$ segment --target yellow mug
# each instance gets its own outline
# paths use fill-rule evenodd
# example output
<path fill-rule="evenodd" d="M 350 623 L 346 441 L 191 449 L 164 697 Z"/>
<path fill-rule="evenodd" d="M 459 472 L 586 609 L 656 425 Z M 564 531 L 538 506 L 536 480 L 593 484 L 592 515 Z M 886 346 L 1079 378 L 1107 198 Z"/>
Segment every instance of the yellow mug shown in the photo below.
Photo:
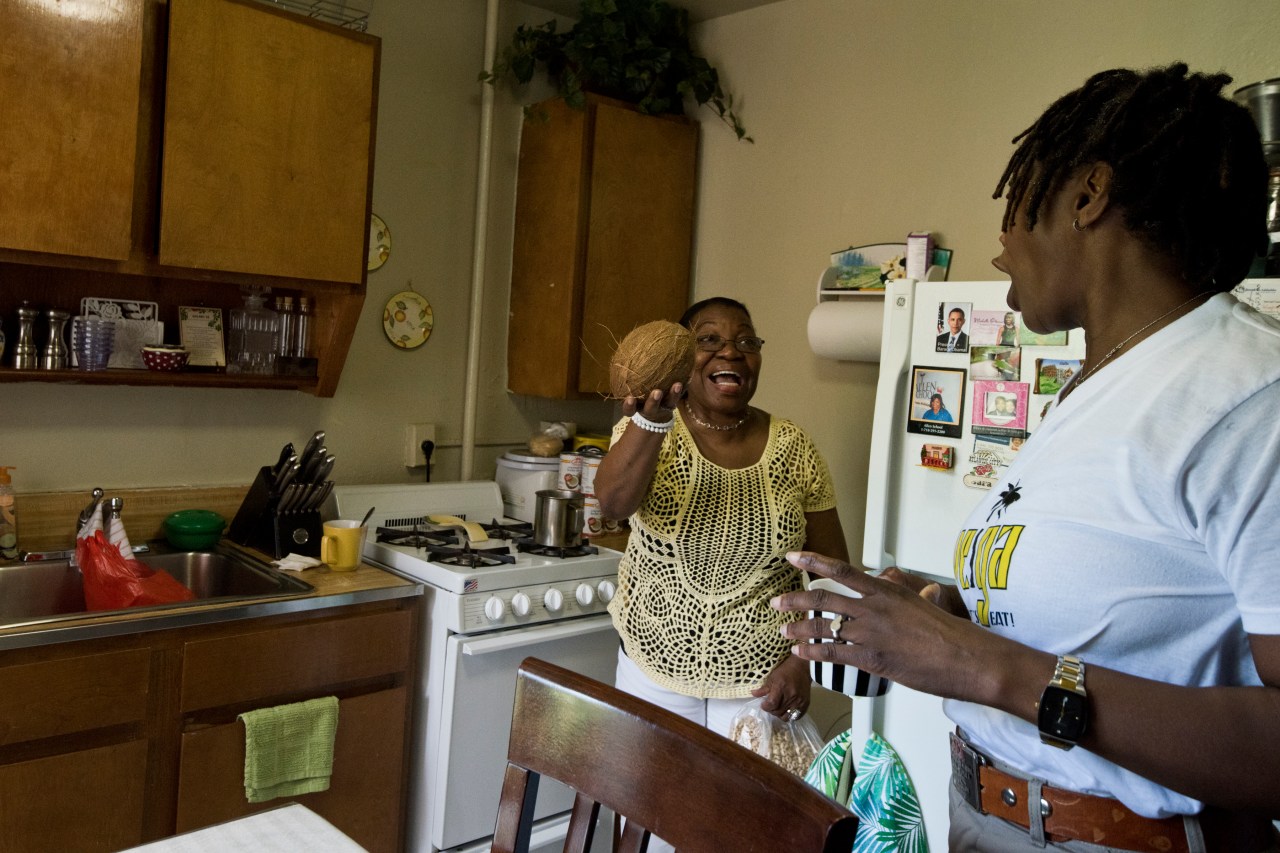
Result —
<path fill-rule="evenodd" d="M 323 523 L 323 535 L 321 541 L 321 559 L 332 571 L 352 571 L 360 564 L 363 541 L 367 529 L 358 521 L 350 520 L 334 520 Z"/>

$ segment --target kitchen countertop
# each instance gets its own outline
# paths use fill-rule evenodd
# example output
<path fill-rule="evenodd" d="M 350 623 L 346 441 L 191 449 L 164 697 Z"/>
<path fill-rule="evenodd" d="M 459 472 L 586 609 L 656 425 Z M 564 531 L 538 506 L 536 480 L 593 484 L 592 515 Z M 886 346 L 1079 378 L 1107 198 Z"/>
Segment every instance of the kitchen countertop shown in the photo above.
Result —
<path fill-rule="evenodd" d="M 0 628 L 0 650 L 26 647 L 269 616 L 422 595 L 423 585 L 371 565 L 363 564 L 353 571 L 335 572 L 324 566 L 291 573 L 314 587 L 314 591 L 293 595 L 220 601 L 212 599 L 172 607 L 160 606 L 79 615 L 38 624 L 16 625 Z M 244 548 L 247 553 L 257 559 L 270 562 L 271 558 L 252 549 Z"/>

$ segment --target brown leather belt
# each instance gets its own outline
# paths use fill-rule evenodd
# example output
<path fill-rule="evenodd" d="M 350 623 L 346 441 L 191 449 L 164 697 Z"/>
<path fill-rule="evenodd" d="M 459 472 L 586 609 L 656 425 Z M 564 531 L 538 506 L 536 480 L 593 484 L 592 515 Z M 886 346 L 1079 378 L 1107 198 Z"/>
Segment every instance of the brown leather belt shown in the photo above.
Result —
<path fill-rule="evenodd" d="M 1189 853 L 1189 846 L 1182 817 L 1155 819 L 1140 816 L 1115 799 L 1088 795 L 1045 785 L 1041 787 L 1040 806 L 1046 838 L 1055 842 L 1075 840 L 1131 851 L 1160 851 L 1164 853 Z M 1027 781 L 1004 772 L 991 765 L 987 759 L 954 733 L 951 737 L 953 782 L 969 804 L 982 813 L 996 816 L 1026 829 L 1030 828 Z"/>

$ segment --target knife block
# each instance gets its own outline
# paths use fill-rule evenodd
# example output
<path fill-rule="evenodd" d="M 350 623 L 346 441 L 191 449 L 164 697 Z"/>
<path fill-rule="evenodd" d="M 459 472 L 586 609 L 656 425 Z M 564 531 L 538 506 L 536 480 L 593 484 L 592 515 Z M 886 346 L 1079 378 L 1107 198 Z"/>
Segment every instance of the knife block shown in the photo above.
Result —
<path fill-rule="evenodd" d="M 245 497 L 229 528 L 227 536 L 235 543 L 254 548 L 279 559 L 294 553 L 319 559 L 322 534 L 322 524 L 319 512 L 314 509 L 306 511 L 281 511 L 279 507 L 280 497 L 272 492 L 271 467 L 262 467 Z"/>

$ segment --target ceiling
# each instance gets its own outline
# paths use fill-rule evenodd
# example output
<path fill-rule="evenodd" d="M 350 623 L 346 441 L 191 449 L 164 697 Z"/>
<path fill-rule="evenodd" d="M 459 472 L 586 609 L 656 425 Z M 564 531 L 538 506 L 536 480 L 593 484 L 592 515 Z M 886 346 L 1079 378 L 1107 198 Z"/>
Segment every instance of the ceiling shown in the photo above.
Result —
<path fill-rule="evenodd" d="M 779 0 L 675 0 L 674 5 L 682 6 L 689 11 L 691 22 L 698 22 L 743 11 L 778 1 Z M 562 16 L 576 19 L 580 6 L 580 0 L 528 0 L 530 4 Z"/>

